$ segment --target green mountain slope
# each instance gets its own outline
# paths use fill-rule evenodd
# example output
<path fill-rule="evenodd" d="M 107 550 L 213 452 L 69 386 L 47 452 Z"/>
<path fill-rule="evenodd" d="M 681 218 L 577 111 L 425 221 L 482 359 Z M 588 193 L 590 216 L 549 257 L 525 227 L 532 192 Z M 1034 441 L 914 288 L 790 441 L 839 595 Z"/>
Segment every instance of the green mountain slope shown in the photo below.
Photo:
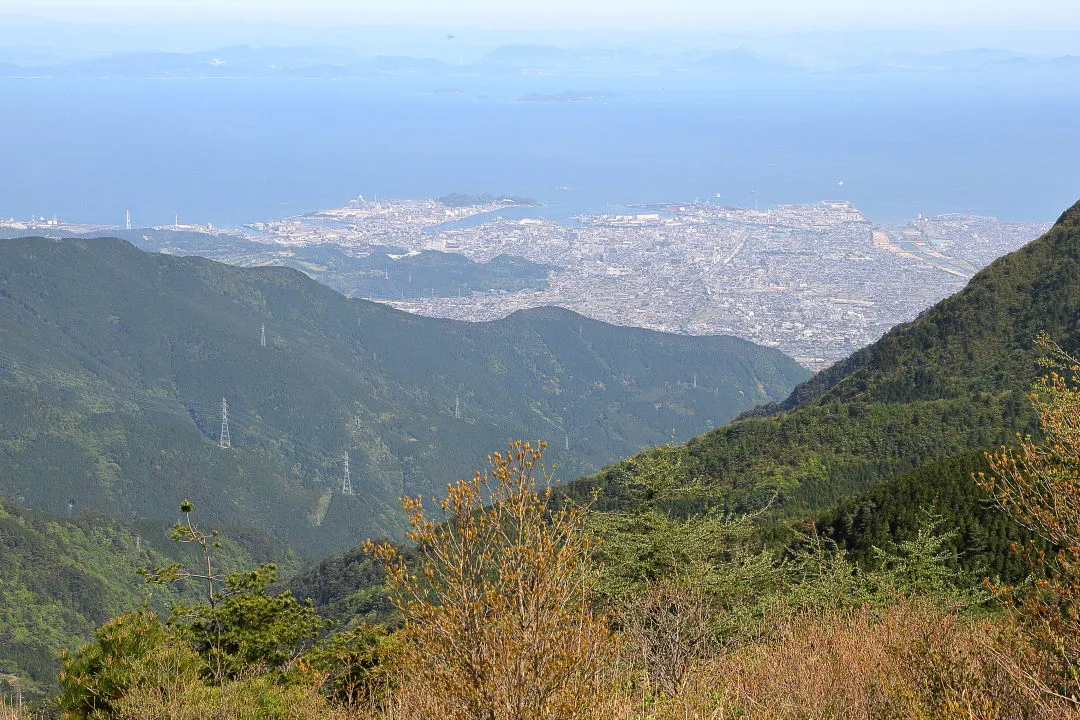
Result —
<path fill-rule="evenodd" d="M 135 230 L 120 230 L 115 235 L 145 251 L 184 256 L 193 255 L 240 267 L 277 266 L 296 269 L 346 296 L 390 300 L 424 297 L 455 297 L 473 292 L 496 291 L 510 292 L 547 287 L 548 274 L 556 268 L 514 256 L 499 256 L 486 263 L 475 262 L 459 254 L 428 250 L 414 254 L 404 249 L 390 246 L 371 248 L 369 255 L 359 255 L 333 244 L 294 246 L 255 242 L 237 236 L 155 228 L 143 228 Z M 57 229 L 48 236 L 69 239 L 91 239 L 96 236 Z M 0 227 L 0 239 L 22 237 L 26 231 Z"/>
<path fill-rule="evenodd" d="M 77 647 L 103 622 L 144 602 L 167 614 L 171 605 L 183 598 L 197 599 L 199 588 L 181 585 L 170 587 L 148 585 L 135 571 L 177 561 L 192 562 L 190 550 L 171 541 L 167 524 L 150 522 L 124 525 L 95 512 L 60 518 L 21 508 L 0 498 L 0 676 L 17 675 L 29 681 L 25 687 L 32 695 L 50 689 L 55 681 L 57 652 Z M 261 561 L 276 561 L 284 573 L 298 569 L 297 559 L 277 544 L 258 537 L 224 538 L 221 559 L 225 570 L 246 569 Z"/>
<path fill-rule="evenodd" d="M 382 567 L 366 553 L 359 549 L 353 549 L 324 559 L 315 566 L 289 579 L 286 587 L 298 598 L 311 599 L 322 617 L 331 621 L 335 630 L 346 629 L 363 622 L 393 625 L 401 619 L 389 599 Z"/>
<path fill-rule="evenodd" d="M 38 238 L 0 241 L 0 493 L 26 505 L 57 514 L 92 507 L 125 518 L 171 519 L 180 498 L 193 499 L 208 523 L 262 528 L 307 555 L 324 555 L 397 528 L 397 496 L 430 490 L 477 467 L 484 455 L 514 436 L 550 439 L 561 477 L 571 477 L 668 439 L 673 429 L 683 437 L 703 431 L 760 402 L 784 397 L 808 373 L 780 353 L 729 337 L 683 337 L 605 325 L 555 308 L 517 313 L 499 322 L 476 324 L 414 317 L 374 303 L 350 300 L 288 268 L 235 268 L 198 258 L 147 254 L 118 239 L 52 241 Z M 228 400 L 232 449 L 218 448 L 222 397 Z M 349 451 L 355 496 L 341 495 L 343 455 Z"/>
<path fill-rule="evenodd" d="M 928 512 L 940 519 L 940 530 L 957 533 L 946 547 L 957 556 L 956 564 L 977 577 L 998 577 L 1017 582 L 1026 576 L 1028 568 L 1010 547 L 1013 542 L 1023 542 L 1033 537 L 987 501 L 974 482 L 972 473 L 988 471 L 983 452 L 973 452 L 929 464 L 891 479 L 864 493 L 849 499 L 817 518 L 818 531 L 834 540 L 848 551 L 853 560 L 865 566 L 874 562 L 872 547 L 885 548 L 891 543 L 915 537 Z"/>
<path fill-rule="evenodd" d="M 413 254 L 401 248 L 387 247 L 373 248 L 370 254 L 358 256 L 335 244 L 285 247 L 274 244 L 251 242 L 235 236 L 219 236 L 193 232 L 146 229 L 120 232 L 119 236 L 144 250 L 179 255 L 194 255 L 237 266 L 281 266 L 294 268 L 347 296 L 393 300 L 429 296 L 448 297 L 479 291 L 514 291 L 546 287 L 548 274 L 554 267 L 531 262 L 519 257 L 501 256 L 486 263 L 477 263 L 459 254 L 429 251 Z"/>
<path fill-rule="evenodd" d="M 1080 203 L 1065 213 L 1047 234 L 1018 251 L 1001 258 L 975 276 L 964 290 L 934 306 L 913 322 L 895 328 L 877 342 L 795 389 L 789 400 L 691 440 L 688 446 L 700 472 L 728 493 L 729 503 L 740 508 L 758 507 L 778 491 L 780 505 L 790 513 L 828 507 L 893 476 L 932 462 L 1012 441 L 1016 432 L 1034 431 L 1034 419 L 1026 394 L 1038 370 L 1033 339 L 1038 331 L 1046 331 L 1067 350 L 1080 346 Z"/>

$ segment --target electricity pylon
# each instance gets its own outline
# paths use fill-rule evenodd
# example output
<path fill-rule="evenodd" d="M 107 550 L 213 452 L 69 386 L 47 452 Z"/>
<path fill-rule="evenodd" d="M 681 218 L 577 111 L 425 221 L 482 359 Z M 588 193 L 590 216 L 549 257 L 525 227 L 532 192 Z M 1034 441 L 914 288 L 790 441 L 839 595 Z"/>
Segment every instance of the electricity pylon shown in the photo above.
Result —
<path fill-rule="evenodd" d="M 355 494 L 351 484 L 350 467 L 350 461 L 348 451 L 344 455 L 344 472 L 342 486 L 342 495 L 346 495 L 350 496 Z"/>
<path fill-rule="evenodd" d="M 227 403 L 224 397 L 222 399 L 222 417 L 219 444 L 221 448 L 231 448 L 231 442 L 227 414 Z"/>

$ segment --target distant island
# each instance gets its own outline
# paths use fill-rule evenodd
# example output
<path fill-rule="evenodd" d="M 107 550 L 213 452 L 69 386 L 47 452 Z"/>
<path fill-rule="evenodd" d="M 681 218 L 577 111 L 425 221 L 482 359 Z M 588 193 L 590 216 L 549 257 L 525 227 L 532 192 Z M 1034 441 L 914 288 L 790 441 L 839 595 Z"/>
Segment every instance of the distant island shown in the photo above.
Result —
<path fill-rule="evenodd" d="M 581 102 L 603 100 L 610 100 L 619 96 L 613 93 L 601 91 L 568 91 L 558 94 L 548 94 L 532 93 L 518 98 L 518 101 L 527 102 L 564 103 Z"/>
<path fill-rule="evenodd" d="M 448 207 L 455 208 L 499 204 L 509 206 L 538 206 L 542 204 L 539 200 L 533 198 L 505 195 L 496 196 L 489 193 L 475 194 L 467 194 L 454 192 L 436 199 L 436 201 Z"/>

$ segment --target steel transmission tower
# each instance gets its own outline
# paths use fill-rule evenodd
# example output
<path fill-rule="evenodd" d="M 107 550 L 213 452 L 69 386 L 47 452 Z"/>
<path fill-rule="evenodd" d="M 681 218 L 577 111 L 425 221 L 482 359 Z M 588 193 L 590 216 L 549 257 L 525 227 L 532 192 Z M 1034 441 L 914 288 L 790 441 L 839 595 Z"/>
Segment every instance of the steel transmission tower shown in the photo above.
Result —
<path fill-rule="evenodd" d="M 342 486 L 342 495 L 346 495 L 350 496 L 355 494 L 351 484 L 350 467 L 350 461 L 348 451 L 344 455 L 344 472 Z"/>
<path fill-rule="evenodd" d="M 231 448 L 231 442 L 227 414 L 227 403 L 224 397 L 222 399 L 222 418 L 219 444 L 221 448 Z"/>

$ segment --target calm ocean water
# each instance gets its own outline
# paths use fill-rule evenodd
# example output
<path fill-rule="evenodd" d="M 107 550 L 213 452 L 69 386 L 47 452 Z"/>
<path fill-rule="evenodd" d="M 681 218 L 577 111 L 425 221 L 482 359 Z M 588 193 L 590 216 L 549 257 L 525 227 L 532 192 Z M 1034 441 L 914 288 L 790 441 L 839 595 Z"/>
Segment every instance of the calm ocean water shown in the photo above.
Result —
<path fill-rule="evenodd" d="M 722 203 L 746 205 L 850 199 L 877 221 L 900 221 L 920 214 L 965 211 L 1023 220 L 1050 220 L 1080 196 L 1080 77 L 1064 73 L 977 75 L 660 76 L 635 79 L 552 77 L 497 79 L 423 77 L 338 81 L 236 80 L 0 80 L 0 216 L 56 215 L 72 221 L 119 223 L 129 208 L 137 225 L 182 221 L 231 225 L 339 205 L 354 197 L 429 197 L 455 191 L 513 193 L 554 203 L 542 212 L 552 216 L 603 210 L 611 204 L 719 198 Z M 527 94 L 588 90 L 616 93 L 612 100 L 572 103 L 516 101 Z"/>

